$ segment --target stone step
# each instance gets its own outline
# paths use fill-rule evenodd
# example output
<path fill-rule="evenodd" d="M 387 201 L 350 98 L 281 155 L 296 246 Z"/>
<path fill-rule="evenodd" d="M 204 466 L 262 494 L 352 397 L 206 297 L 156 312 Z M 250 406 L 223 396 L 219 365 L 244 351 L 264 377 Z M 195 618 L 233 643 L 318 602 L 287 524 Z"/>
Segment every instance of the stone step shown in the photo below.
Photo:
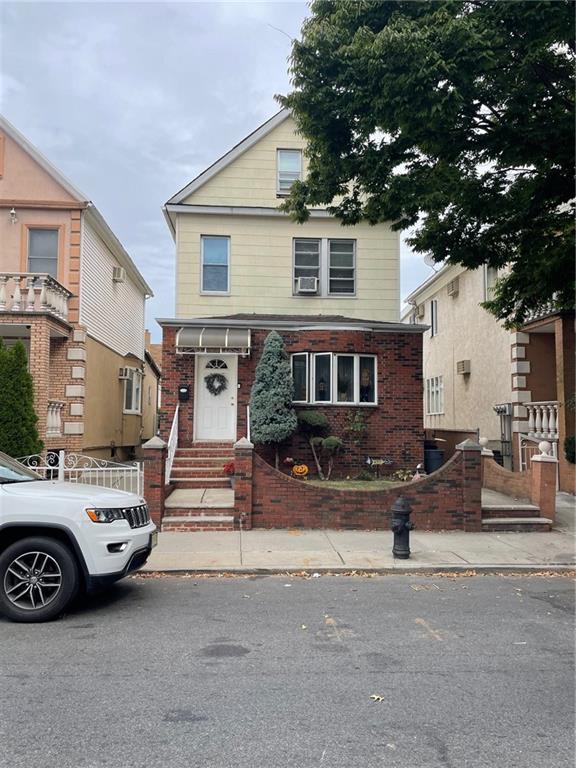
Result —
<path fill-rule="evenodd" d="M 172 476 L 171 474 L 170 483 L 174 485 L 176 489 L 198 489 L 202 488 L 207 489 L 213 489 L 222 488 L 231 489 L 230 479 L 226 477 L 190 477 Z"/>
<path fill-rule="evenodd" d="M 222 517 L 226 518 L 233 516 L 234 506 L 223 505 L 222 507 L 214 507 L 186 506 L 169 508 L 165 510 L 164 520 L 168 518 L 177 517 L 177 518 L 184 517 L 188 518 L 191 517 Z"/>
<path fill-rule="evenodd" d="M 205 477 L 219 478 L 226 477 L 223 473 L 221 465 L 211 466 L 189 466 L 173 465 L 171 471 L 171 479 Z"/>
<path fill-rule="evenodd" d="M 539 517 L 540 511 L 538 507 L 534 505 L 527 504 L 523 505 L 482 505 L 482 519 L 507 518 L 516 518 Z"/>
<path fill-rule="evenodd" d="M 546 532 L 552 530 L 553 521 L 547 518 L 539 517 L 500 517 L 496 518 L 482 519 L 482 531 L 487 532 Z"/>
<path fill-rule="evenodd" d="M 207 456 L 203 455 L 195 456 L 181 456 L 175 455 L 173 466 L 209 466 L 216 465 L 220 467 L 224 464 L 235 461 L 233 456 Z"/>
<path fill-rule="evenodd" d="M 220 450 L 228 450 L 229 452 L 233 452 L 233 443 L 227 442 L 211 442 L 194 442 L 193 444 L 185 446 L 180 445 L 176 448 L 179 451 Z"/>
<path fill-rule="evenodd" d="M 197 531 L 234 531 L 234 515 L 225 516 L 215 515 L 202 515 L 190 516 L 184 515 L 182 516 L 175 516 L 165 517 L 162 523 L 162 531 L 194 532 Z"/>

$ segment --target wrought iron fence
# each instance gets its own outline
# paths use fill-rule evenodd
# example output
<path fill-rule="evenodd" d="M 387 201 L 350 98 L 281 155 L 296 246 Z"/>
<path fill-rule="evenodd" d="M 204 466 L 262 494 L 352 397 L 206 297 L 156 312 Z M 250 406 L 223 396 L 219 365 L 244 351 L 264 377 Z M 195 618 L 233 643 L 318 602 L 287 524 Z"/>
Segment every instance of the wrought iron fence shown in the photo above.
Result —
<path fill-rule="evenodd" d="M 35 471 L 43 478 L 77 483 L 81 483 L 130 492 L 141 496 L 143 492 L 143 471 L 142 464 L 138 462 L 124 463 L 119 463 L 84 455 L 62 451 L 54 452 L 49 452 L 45 455 L 33 455 L 22 457 L 18 460 L 25 466 Z"/>

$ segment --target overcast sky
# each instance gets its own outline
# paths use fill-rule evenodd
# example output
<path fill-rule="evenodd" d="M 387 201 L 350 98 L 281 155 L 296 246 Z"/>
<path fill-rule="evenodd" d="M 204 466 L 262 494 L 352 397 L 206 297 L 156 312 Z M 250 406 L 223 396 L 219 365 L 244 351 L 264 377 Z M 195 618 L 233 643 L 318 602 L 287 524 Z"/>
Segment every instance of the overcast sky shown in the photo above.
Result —
<path fill-rule="evenodd" d="M 287 61 L 290 51 L 290 37 L 297 37 L 308 8 L 303 2 L 69 3 L 2 2 L 0 33 L 1 112 L 98 207 L 153 289 L 156 296 L 149 302 L 147 323 L 157 340 L 160 332 L 153 318 L 174 315 L 174 245 L 160 210 L 164 202 L 216 159 L 279 109 L 273 95 L 289 91 Z M 431 273 L 418 256 L 402 248 L 402 297 Z"/>

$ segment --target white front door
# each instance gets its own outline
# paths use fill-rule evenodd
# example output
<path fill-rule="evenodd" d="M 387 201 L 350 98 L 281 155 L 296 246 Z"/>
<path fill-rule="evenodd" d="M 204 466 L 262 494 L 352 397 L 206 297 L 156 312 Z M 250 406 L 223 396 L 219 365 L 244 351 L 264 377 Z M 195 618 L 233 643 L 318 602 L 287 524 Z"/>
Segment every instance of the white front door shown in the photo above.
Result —
<path fill-rule="evenodd" d="M 196 373 L 195 424 L 195 440 L 232 441 L 236 439 L 237 367 L 237 355 L 198 355 Z"/>

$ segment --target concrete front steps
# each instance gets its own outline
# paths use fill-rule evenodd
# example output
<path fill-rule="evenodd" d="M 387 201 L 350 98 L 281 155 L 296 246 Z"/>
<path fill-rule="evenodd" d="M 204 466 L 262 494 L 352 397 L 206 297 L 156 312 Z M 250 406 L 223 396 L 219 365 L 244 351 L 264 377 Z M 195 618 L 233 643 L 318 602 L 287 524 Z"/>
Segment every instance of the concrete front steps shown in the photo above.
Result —
<path fill-rule="evenodd" d="M 235 458 L 232 443 L 218 443 L 200 442 L 188 447 L 178 447 L 176 452 L 171 471 L 170 482 L 178 489 L 196 490 L 209 489 L 230 489 L 230 480 L 223 470 L 223 465 Z"/>
<path fill-rule="evenodd" d="M 527 502 L 511 499 L 510 503 L 482 504 L 482 531 L 489 532 L 547 532 L 552 529 L 553 521 L 540 516 L 540 508 Z"/>
<path fill-rule="evenodd" d="M 235 529 L 234 500 L 234 491 L 229 487 L 225 489 L 213 488 L 176 488 L 165 501 L 165 512 L 162 524 L 162 531 L 192 532 L 197 531 L 230 531 Z"/>

